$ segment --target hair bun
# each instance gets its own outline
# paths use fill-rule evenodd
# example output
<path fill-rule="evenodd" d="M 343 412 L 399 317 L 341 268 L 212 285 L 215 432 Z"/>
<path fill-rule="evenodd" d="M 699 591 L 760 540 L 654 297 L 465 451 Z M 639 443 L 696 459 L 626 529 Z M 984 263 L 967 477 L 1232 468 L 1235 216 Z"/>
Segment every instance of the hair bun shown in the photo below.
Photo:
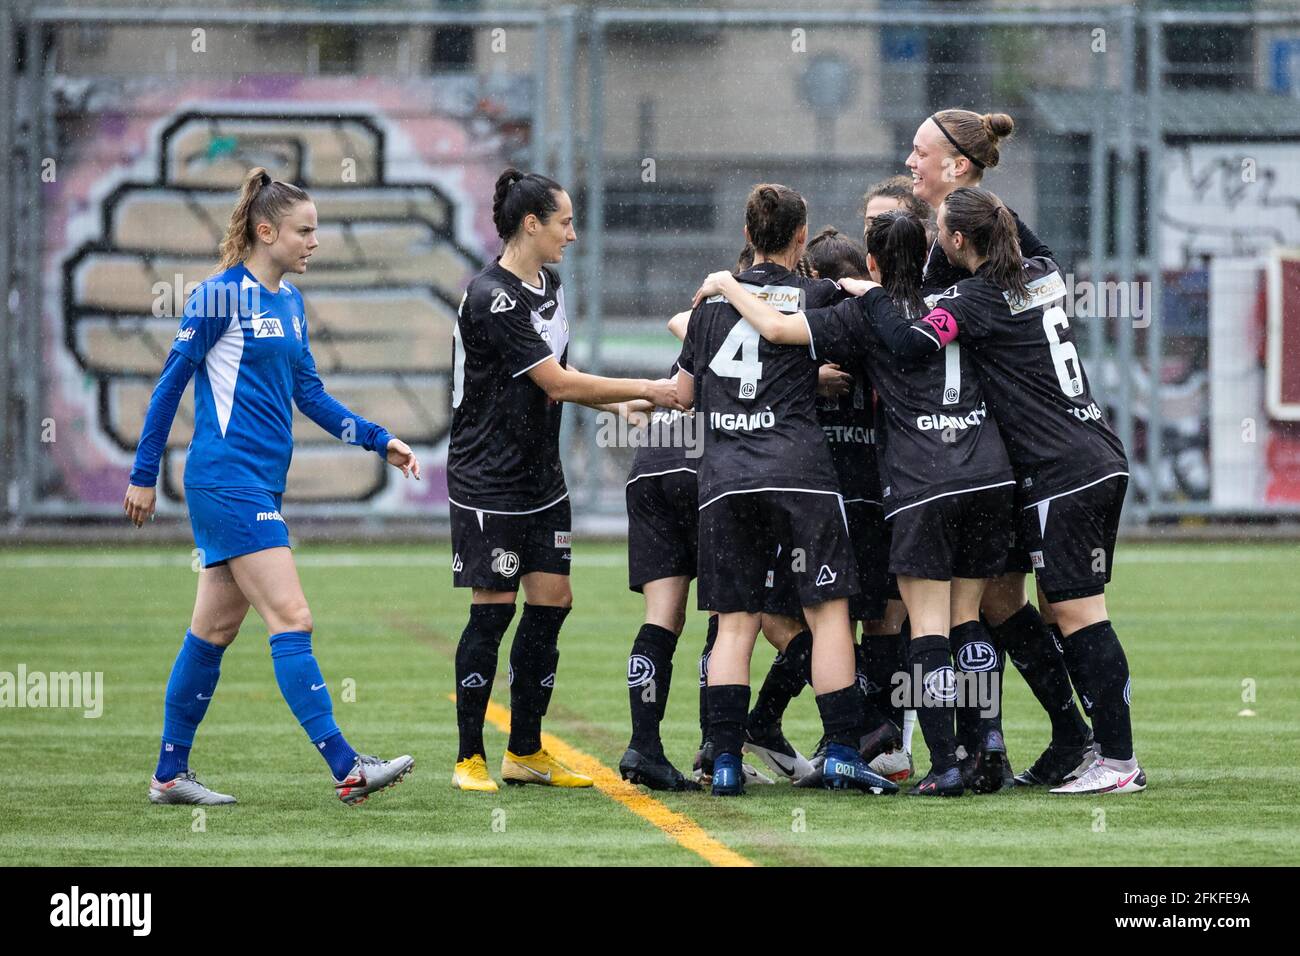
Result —
<path fill-rule="evenodd" d="M 1001 139 L 1011 135 L 1015 129 L 1015 125 L 1011 116 L 1005 113 L 987 113 L 980 116 L 983 124 L 991 136 Z"/>

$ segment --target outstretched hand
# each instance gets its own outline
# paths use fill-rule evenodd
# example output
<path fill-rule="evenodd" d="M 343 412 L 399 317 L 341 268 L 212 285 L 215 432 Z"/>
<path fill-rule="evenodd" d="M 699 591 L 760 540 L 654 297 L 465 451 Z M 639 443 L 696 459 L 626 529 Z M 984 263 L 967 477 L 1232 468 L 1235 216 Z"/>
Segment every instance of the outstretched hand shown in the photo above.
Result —
<path fill-rule="evenodd" d="M 735 280 L 730 272 L 720 271 L 709 274 L 695 294 L 692 303 L 693 307 L 698 306 L 700 302 L 714 295 L 725 294 L 724 290 L 729 282 Z"/>
<path fill-rule="evenodd" d="M 851 295 L 856 296 L 860 296 L 875 288 L 881 288 L 880 284 L 871 280 L 867 280 L 850 277 L 846 277 L 839 280 L 840 287 Z"/>
<path fill-rule="evenodd" d="M 420 465 L 418 459 L 409 446 L 398 438 L 392 438 L 387 445 L 386 458 L 388 462 L 401 470 L 406 478 L 413 476 L 420 481 Z"/>

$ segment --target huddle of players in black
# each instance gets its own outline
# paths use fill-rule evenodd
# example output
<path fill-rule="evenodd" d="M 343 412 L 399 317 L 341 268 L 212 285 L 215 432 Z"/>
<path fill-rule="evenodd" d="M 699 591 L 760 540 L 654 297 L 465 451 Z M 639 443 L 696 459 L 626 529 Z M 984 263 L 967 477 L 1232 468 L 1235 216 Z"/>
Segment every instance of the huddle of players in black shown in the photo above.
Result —
<path fill-rule="evenodd" d="M 932 770 L 908 793 L 947 796 L 998 790 L 1012 779 L 1000 722 L 1000 674 L 1008 653 L 1052 721 L 1052 743 L 1014 782 L 1064 793 L 1133 792 L 1146 786 L 1131 749 L 1128 666 L 1103 603 L 1128 472 L 1124 452 L 1089 389 L 1065 310 L 1063 276 L 1047 248 L 993 194 L 974 186 L 1010 127 L 1010 118 L 947 109 L 918 129 L 912 191 L 929 188 L 927 150 L 957 156 L 933 225 L 905 180 L 883 183 L 867 196 L 896 198 L 890 211 L 867 214 L 863 246 L 831 230 L 808 242 L 806 203 L 793 189 L 771 183 L 754 187 L 745 209 L 745 234 L 753 259 L 704 280 L 690 313 L 670 323 L 684 339 L 674 385 L 588 377 L 588 391 L 565 394 L 519 377 L 550 356 L 566 364 L 544 289 L 554 273 L 525 270 L 535 296 L 495 348 L 469 360 L 502 363 L 498 382 L 475 400 L 524 404 L 489 433 L 463 423 L 492 417 L 456 401 L 449 464 L 457 584 L 512 592 L 529 573 L 566 574 L 552 551 L 570 543 L 556 436 L 544 412 L 559 417 L 557 397 L 644 417 L 653 437 L 639 445 L 627 482 L 630 586 L 646 596 L 646 618 L 633 645 L 627 672 L 634 733 L 619 768 L 625 778 L 656 789 L 693 790 L 706 780 L 715 795 L 736 795 L 758 774 L 740 762 L 745 749 L 797 784 L 890 793 L 911 773 L 903 739 L 903 704 L 914 710 L 931 755 Z M 659 737 L 691 578 L 697 576 L 698 606 L 712 614 L 700 669 L 701 743 L 692 780 L 668 761 Z M 502 320 L 519 289 L 496 263 L 472 282 L 457 327 L 458 342 Z M 824 734 L 810 762 L 784 739 L 780 715 L 806 683 L 813 685 Z M 780 651 L 751 710 L 748 661 L 760 629 Z M 1000 621 L 980 615 L 988 585 L 1009 573 L 1021 591 Z M 495 648 L 509 616 L 495 625 L 491 660 L 456 662 L 459 694 L 495 670 Z M 459 705 L 463 761 L 482 752 L 481 719 Z M 1024 599 L 1022 574 L 1034 568 L 1042 616 Z M 460 649 L 482 648 L 482 622 L 472 614 Z M 489 495 L 518 479 L 522 461 L 529 480 L 499 500 Z M 519 235 L 502 233 L 513 262 L 523 260 Z M 532 724 L 546 708 L 519 695 Z M 456 382 L 484 375 L 467 361 Z M 1093 730 L 1073 702 L 1077 687 Z M 557 653 L 547 641 L 551 686 Z M 992 700 L 967 696 L 979 686 Z M 519 533 L 500 537 L 503 521 Z"/>

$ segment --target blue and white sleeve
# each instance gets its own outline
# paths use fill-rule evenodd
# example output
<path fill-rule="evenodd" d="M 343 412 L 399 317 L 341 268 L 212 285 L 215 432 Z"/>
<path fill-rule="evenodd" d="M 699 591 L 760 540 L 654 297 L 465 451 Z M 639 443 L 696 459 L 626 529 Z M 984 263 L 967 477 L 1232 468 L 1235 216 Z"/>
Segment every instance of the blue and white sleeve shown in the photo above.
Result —
<path fill-rule="evenodd" d="M 151 397 L 129 481 L 131 485 L 142 487 L 154 487 L 157 480 L 160 461 L 182 396 L 197 368 L 196 363 L 174 348 L 169 354 L 161 375 Z"/>
<path fill-rule="evenodd" d="M 394 437 L 381 426 L 355 414 L 326 391 L 307 343 L 304 327 L 304 352 L 295 370 L 293 399 L 299 409 L 324 430 L 340 439 L 374 452 L 386 460 L 388 442 Z"/>

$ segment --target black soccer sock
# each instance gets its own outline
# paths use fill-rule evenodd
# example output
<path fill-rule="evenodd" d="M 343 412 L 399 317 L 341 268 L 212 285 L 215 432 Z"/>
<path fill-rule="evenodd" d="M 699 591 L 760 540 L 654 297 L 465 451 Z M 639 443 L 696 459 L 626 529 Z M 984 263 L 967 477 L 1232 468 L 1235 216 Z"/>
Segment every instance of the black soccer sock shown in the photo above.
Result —
<path fill-rule="evenodd" d="M 904 670 L 906 665 L 899 657 L 899 643 L 895 635 L 864 635 L 856 652 L 861 681 L 865 683 L 865 697 L 874 708 L 901 728 L 903 719 L 903 708 L 895 706 L 895 675 Z"/>
<path fill-rule="evenodd" d="M 857 686 L 850 686 L 828 693 L 819 695 L 815 698 L 823 725 L 824 740 L 828 744 L 837 744 L 857 749 L 859 741 L 867 729 L 864 708 L 864 698 Z"/>
<path fill-rule="evenodd" d="M 628 661 L 627 679 L 632 723 L 631 748 L 647 756 L 663 755 L 659 727 L 664 713 L 672 674 L 672 658 L 677 642 L 677 635 L 665 628 L 647 622 L 641 628 L 634 642 Z"/>
<path fill-rule="evenodd" d="M 909 668 L 914 682 L 920 676 L 924 696 L 918 697 L 914 689 L 912 698 L 918 702 L 917 717 L 926 743 L 931 753 L 932 770 L 942 772 L 956 766 L 956 740 L 954 726 L 955 675 L 951 665 L 951 655 L 948 637 L 941 635 L 926 635 L 910 640 Z"/>
<path fill-rule="evenodd" d="M 1058 625 L 1053 624 L 1048 626 L 1050 635 L 1054 641 L 1054 645 L 1061 654 L 1075 692 L 1078 696 L 1083 713 L 1089 723 L 1093 721 L 1094 702 L 1091 696 L 1083 690 L 1075 675 L 1079 666 L 1076 659 L 1077 647 L 1066 641 Z"/>
<path fill-rule="evenodd" d="M 1028 601 L 1022 609 L 992 630 L 996 644 L 1002 646 L 1049 717 L 1052 727 L 1052 739 L 1065 745 L 1082 745 L 1089 731 L 1075 702 L 1068 670 L 1063 656 L 1037 609 Z"/>
<path fill-rule="evenodd" d="M 500 642 L 515 613 L 515 604 L 473 604 L 470 608 L 469 620 L 460 638 L 455 656 L 456 704 L 459 739 L 458 761 L 485 752 L 483 737 L 484 719 L 496 670 Z"/>
<path fill-rule="evenodd" d="M 779 725 L 789 703 L 811 681 L 812 651 L 812 634 L 805 629 L 791 639 L 784 652 L 777 655 L 760 689 L 752 713 L 749 718 L 751 723 L 762 726 Z"/>
<path fill-rule="evenodd" d="M 1080 629 L 1064 639 L 1071 675 L 1082 699 L 1091 700 L 1093 728 L 1098 751 L 1102 757 L 1123 761 L 1133 759 L 1133 747 L 1129 701 L 1130 693 L 1130 675 L 1125 653 L 1109 620 L 1105 620 Z"/>
<path fill-rule="evenodd" d="M 511 725 L 508 748 L 511 752 L 522 757 L 541 750 L 541 719 L 547 711 L 554 687 L 559 654 L 557 637 L 570 608 L 525 604 L 511 647 L 510 668 Z"/>
<path fill-rule="evenodd" d="M 991 730 L 1001 731 L 1002 656 L 996 648 L 984 623 L 978 619 L 955 626 L 950 633 L 950 644 L 955 670 L 958 674 L 975 675 L 979 700 L 988 700 L 990 715 L 985 716 L 985 709 L 980 704 L 969 701 L 956 709 L 958 738 L 965 744 L 968 754 L 973 753 L 981 744 L 983 736 Z M 963 679 L 970 695 L 972 678 L 968 677 Z M 962 738 L 963 724 L 970 736 Z"/>
<path fill-rule="evenodd" d="M 746 685 L 714 685 L 709 688 L 708 700 L 709 714 L 709 732 L 714 745 L 715 759 L 725 753 L 739 755 L 742 749 L 745 722 L 750 700 L 750 688 Z"/>
<path fill-rule="evenodd" d="M 707 682 L 708 660 L 717 638 L 719 623 L 719 615 L 713 615 L 709 617 L 705 644 L 699 660 L 699 715 L 701 734 L 701 744 L 709 738 L 708 687 Z"/>

